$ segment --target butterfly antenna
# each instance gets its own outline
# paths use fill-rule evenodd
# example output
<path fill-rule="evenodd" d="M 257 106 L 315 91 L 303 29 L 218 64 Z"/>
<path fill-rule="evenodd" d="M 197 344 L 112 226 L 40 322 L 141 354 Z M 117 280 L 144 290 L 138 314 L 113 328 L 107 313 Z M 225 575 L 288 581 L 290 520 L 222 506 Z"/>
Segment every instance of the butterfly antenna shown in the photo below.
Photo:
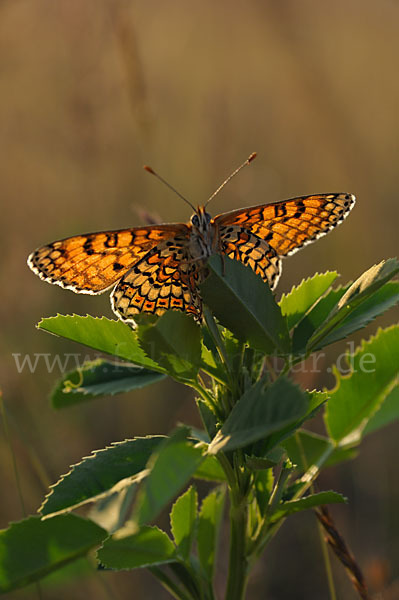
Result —
<path fill-rule="evenodd" d="M 163 178 L 150 167 L 151 166 L 144 165 L 144 169 L 148 172 L 152 174 L 156 177 L 171 190 L 185 202 L 196 212 L 196 210 L 194 206 L 179 192 L 170 184 Z"/>
<path fill-rule="evenodd" d="M 209 203 L 222 189 L 231 179 L 241 171 L 241 169 L 248 165 L 255 159 L 257 155 L 254 151 L 247 159 L 247 160 L 242 163 L 234 172 L 230 174 L 227 178 L 216 190 L 210 197 L 206 202 L 204 207 L 206 207 Z"/>

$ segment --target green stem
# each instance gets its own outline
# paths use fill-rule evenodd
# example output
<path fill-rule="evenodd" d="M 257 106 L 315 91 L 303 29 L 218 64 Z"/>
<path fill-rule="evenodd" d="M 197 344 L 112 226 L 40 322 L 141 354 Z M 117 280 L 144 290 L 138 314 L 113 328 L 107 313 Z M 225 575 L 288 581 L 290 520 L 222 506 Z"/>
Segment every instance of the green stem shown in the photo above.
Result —
<path fill-rule="evenodd" d="M 216 457 L 224 471 L 228 484 L 230 492 L 234 497 L 234 502 L 237 502 L 236 481 L 234 471 L 232 466 L 226 455 L 222 452 L 216 453 Z"/>
<path fill-rule="evenodd" d="M 317 521 L 318 530 L 320 539 L 320 543 L 324 562 L 325 566 L 328 588 L 329 590 L 330 600 L 337 600 L 334 582 L 332 573 L 330 557 L 328 551 L 327 545 L 323 533 L 323 528 L 320 522 Z"/>
<path fill-rule="evenodd" d="M 331 600 L 336 600 L 336 595 L 334 582 L 332 573 L 330 557 L 328 551 L 327 545 L 324 538 L 323 532 L 323 528 L 319 520 L 317 520 L 317 524 L 321 548 L 323 558 L 325 567 L 327 582 L 328 587 Z M 308 469 L 309 466 L 307 460 L 303 445 L 298 431 L 296 431 L 295 436 L 296 442 L 299 448 L 303 465 Z M 311 487 L 312 492 L 315 492 L 315 487 L 313 483 Z"/>
<path fill-rule="evenodd" d="M 247 509 L 246 498 L 239 505 L 235 504 L 231 495 L 230 522 L 230 547 L 229 568 L 227 585 L 225 597 L 226 600 L 243 600 L 248 576 L 248 564 L 246 554 Z"/>
<path fill-rule="evenodd" d="M 265 547 L 271 540 L 285 521 L 287 517 L 283 517 L 278 521 L 270 525 L 266 519 L 263 524 L 261 529 L 254 542 L 250 552 L 250 566 L 254 563 L 263 551 Z M 319 458 L 306 472 L 301 478 L 302 484 L 301 486 L 293 496 L 292 500 L 300 499 L 312 485 L 315 479 L 316 479 L 325 463 L 331 455 L 335 448 L 335 447 L 332 443 L 323 453 Z"/>

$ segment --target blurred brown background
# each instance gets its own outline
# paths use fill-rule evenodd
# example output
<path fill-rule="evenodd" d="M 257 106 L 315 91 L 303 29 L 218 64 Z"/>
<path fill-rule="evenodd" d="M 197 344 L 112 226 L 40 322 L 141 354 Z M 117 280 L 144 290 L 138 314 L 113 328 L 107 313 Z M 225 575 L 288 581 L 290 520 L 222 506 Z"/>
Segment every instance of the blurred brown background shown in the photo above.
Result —
<path fill-rule="evenodd" d="M 1 304 L 0 375 L 27 513 L 35 513 L 49 484 L 92 450 L 129 436 L 169 432 L 178 420 L 198 424 L 190 392 L 170 381 L 123 397 L 108 398 L 56 414 L 48 404 L 48 393 L 61 371 L 56 365 L 50 374 L 41 357 L 33 374 L 27 366 L 19 374 L 14 354 L 50 353 L 68 361 L 65 353 L 86 353 L 85 349 L 35 330 L 40 317 L 72 312 L 112 316 L 108 297 L 79 296 L 42 282 L 27 269 L 26 257 L 36 246 L 77 233 L 139 225 L 143 209 L 165 221 L 185 221 L 190 217 L 188 207 L 142 170 L 143 163 L 152 165 L 194 203 L 202 203 L 231 171 L 255 149 L 259 157 L 210 206 L 213 214 L 249 205 L 310 193 L 344 191 L 355 193 L 359 200 L 351 216 L 337 231 L 286 261 L 278 294 L 314 272 L 337 268 L 346 282 L 379 260 L 398 254 L 399 81 L 398 76 L 399 4 L 393 0 L 338 0 L 334 3 L 305 0 L 229 2 L 94 0 L 3 0 L 0 4 L 0 70 Z M 326 472 L 319 484 L 326 489 L 333 487 L 349 497 L 349 505 L 332 510 L 338 526 L 353 549 L 377 598 L 399 598 L 399 486 L 397 466 L 397 427 L 393 426 L 367 439 L 357 460 Z M 247 598 L 320 600 L 328 596 L 315 520 L 311 514 L 289 520 L 264 556 L 251 581 Z M 44 586 L 44 598 L 167 598 L 146 572 L 98 575 L 81 564 L 82 580 L 73 572 Z M 1 498 L 1 527 L 22 517 L 9 450 L 2 433 L 0 440 Z M 340 566 L 332 557 L 339 598 L 356 598 Z M 333 378 L 321 374 L 301 374 L 300 380 L 309 387 L 333 385 Z M 336 343 L 322 362 L 327 368 L 346 347 Z M 33 587 L 11 595 L 21 599 L 37 597 Z M 397 309 L 378 321 L 385 325 L 399 318 Z"/>

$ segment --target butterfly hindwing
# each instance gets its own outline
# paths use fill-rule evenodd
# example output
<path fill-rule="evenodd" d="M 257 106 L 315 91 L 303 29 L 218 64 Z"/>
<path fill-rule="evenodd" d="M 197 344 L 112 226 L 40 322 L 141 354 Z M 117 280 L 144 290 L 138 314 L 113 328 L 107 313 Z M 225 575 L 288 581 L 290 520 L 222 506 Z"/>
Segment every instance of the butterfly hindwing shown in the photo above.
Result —
<path fill-rule="evenodd" d="M 194 263 L 190 261 L 187 252 L 187 240 L 184 236 L 178 235 L 165 242 L 161 242 L 143 257 L 117 284 L 111 296 L 111 302 L 113 310 L 120 319 L 127 321 L 134 321 L 134 316 L 143 312 L 161 315 L 167 309 L 182 310 L 199 318 L 201 314 L 201 301 L 197 291 L 196 280 L 197 274 Z"/>
<path fill-rule="evenodd" d="M 219 228 L 222 251 L 229 257 L 240 261 L 244 264 L 252 268 L 255 273 L 260 275 L 265 282 L 268 282 L 272 290 L 277 284 L 281 270 L 281 260 L 273 248 L 266 242 L 254 234 L 247 231 L 244 227 L 238 226 L 223 226 Z"/>

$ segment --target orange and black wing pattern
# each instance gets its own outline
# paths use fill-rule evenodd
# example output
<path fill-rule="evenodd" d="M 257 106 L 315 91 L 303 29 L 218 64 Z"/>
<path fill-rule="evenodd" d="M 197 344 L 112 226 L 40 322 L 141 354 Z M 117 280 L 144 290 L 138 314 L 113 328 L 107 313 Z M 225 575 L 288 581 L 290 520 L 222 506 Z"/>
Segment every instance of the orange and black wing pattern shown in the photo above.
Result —
<path fill-rule="evenodd" d="M 187 251 L 187 238 L 182 235 L 177 235 L 158 244 L 151 250 L 128 271 L 117 284 L 111 295 L 111 302 L 113 310 L 122 320 L 134 322 L 134 317 L 141 312 L 162 315 L 167 309 L 177 309 L 193 315 L 198 321 L 201 317 L 202 311 L 201 300 L 197 289 L 198 271 L 195 264 L 190 258 Z"/>
<path fill-rule="evenodd" d="M 214 219 L 215 225 L 227 231 L 230 226 L 238 226 L 268 243 L 275 251 L 281 257 L 290 255 L 305 245 L 325 235 L 344 220 L 355 204 L 355 195 L 342 193 L 303 196 L 270 204 L 260 205 L 229 212 L 219 215 Z"/>
<path fill-rule="evenodd" d="M 157 226 L 149 226 L 79 235 L 51 243 L 36 250 L 28 257 L 28 266 L 42 279 L 78 293 L 97 294 L 104 292 L 119 280 L 141 259 L 154 247 L 179 233 L 188 238 L 190 230 L 186 224 L 165 224 Z"/>

